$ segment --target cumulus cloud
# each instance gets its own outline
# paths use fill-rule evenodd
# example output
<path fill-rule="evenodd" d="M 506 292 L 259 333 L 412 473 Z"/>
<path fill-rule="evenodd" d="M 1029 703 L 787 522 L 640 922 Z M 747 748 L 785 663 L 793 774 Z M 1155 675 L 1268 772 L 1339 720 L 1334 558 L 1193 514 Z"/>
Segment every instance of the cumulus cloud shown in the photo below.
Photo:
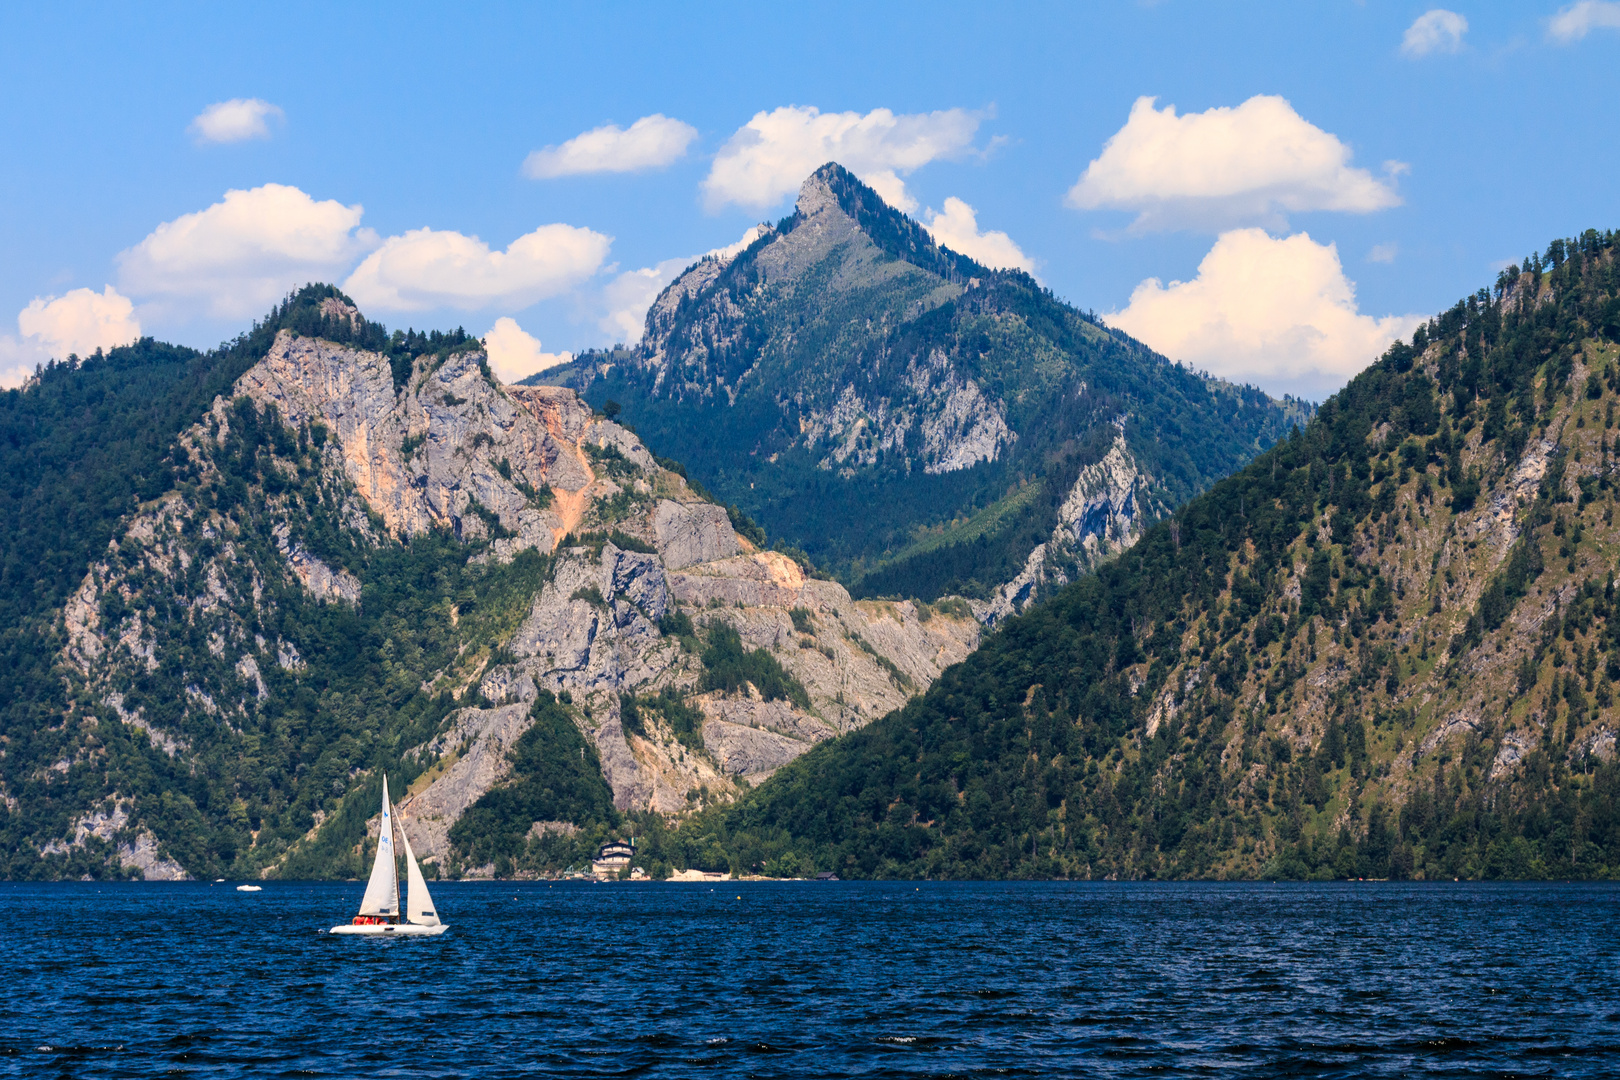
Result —
<path fill-rule="evenodd" d="M 1390 264 L 1395 261 L 1398 253 L 1398 245 L 1392 242 L 1373 245 L 1366 258 L 1368 262 Z"/>
<path fill-rule="evenodd" d="M 1018 269 L 1033 273 L 1034 263 L 1004 231 L 980 231 L 974 208 L 959 198 L 947 197 L 942 212 L 928 211 L 923 224 L 936 242 L 971 258 L 992 269 Z"/>
<path fill-rule="evenodd" d="M 240 98 L 208 105 L 192 122 L 188 129 L 202 143 L 224 143 L 270 138 L 269 119 L 283 119 L 284 114 L 281 108 L 258 98 L 245 99 Z"/>
<path fill-rule="evenodd" d="M 18 329 L 25 336 L 38 338 L 53 348 L 57 357 L 69 354 L 88 355 L 99 349 L 107 349 L 132 342 L 142 336 L 139 321 L 134 317 L 133 303 L 108 284 L 100 294 L 89 288 L 75 289 L 60 297 L 35 298 L 18 316 Z"/>
<path fill-rule="evenodd" d="M 762 223 L 752 226 L 734 243 L 710 250 L 705 253 L 705 257 L 712 257 L 727 261 L 739 254 L 751 245 L 771 227 L 766 224 Z"/>
<path fill-rule="evenodd" d="M 36 366 L 46 363 L 53 356 L 35 339 L 19 339 L 11 335 L 0 335 L 0 390 L 18 389 L 34 374 Z"/>
<path fill-rule="evenodd" d="M 1320 401 L 1378 356 L 1395 338 L 1408 336 L 1424 319 L 1417 315 L 1374 317 L 1359 313 L 1353 284 L 1345 277 L 1335 245 L 1320 245 L 1303 232 L 1277 240 L 1261 229 L 1250 228 L 1223 233 L 1200 264 L 1195 280 L 1165 284 L 1151 278 L 1137 285 L 1126 308 L 1104 318 L 1168 356 L 1230 379 L 1255 383 L 1273 393 L 1289 392 Z"/>
<path fill-rule="evenodd" d="M 587 131 L 557 146 L 550 146 L 530 153 L 523 164 L 524 175 L 538 179 L 606 172 L 632 172 L 666 166 L 683 156 L 698 133 L 694 127 L 661 114 L 654 114 L 637 120 L 627 130 L 611 124 Z"/>
<path fill-rule="evenodd" d="M 222 200 L 205 209 L 160 225 L 140 243 L 118 255 L 121 289 L 138 297 L 172 301 L 200 301 L 209 316 L 235 318 L 260 314 L 294 287 L 315 280 L 334 280 L 377 241 L 374 232 L 358 228 L 363 211 L 361 205 L 345 206 L 334 200 L 317 201 L 296 187 L 270 183 L 254 189 L 228 191 Z"/>
<path fill-rule="evenodd" d="M 457 232 L 422 228 L 388 238 L 354 270 L 342 287 L 362 308 L 408 311 L 440 307 L 477 310 L 496 305 L 520 309 L 539 300 L 560 295 L 598 272 L 608 252 L 612 239 L 590 229 L 550 223 L 514 240 L 505 251 L 493 250 L 479 238 Z"/>
<path fill-rule="evenodd" d="M 528 333 L 511 317 L 500 317 L 482 339 L 494 374 L 504 383 L 512 384 L 548 368 L 569 362 L 573 358 L 571 353 L 546 353 L 541 350 L 541 341 Z"/>
<path fill-rule="evenodd" d="M 660 293 L 685 270 L 701 258 L 708 256 L 728 261 L 753 243 L 767 229 L 766 225 L 756 225 L 747 230 L 736 243 L 708 251 L 701 256 L 676 257 L 662 261 L 654 266 L 627 271 L 620 274 L 603 289 L 603 298 L 608 312 L 597 325 L 617 343 L 632 345 L 640 341 L 644 331 L 647 312 Z"/>
<path fill-rule="evenodd" d="M 1138 212 L 1132 229 L 1219 228 L 1242 224 L 1284 225 L 1286 212 L 1326 210 L 1366 213 L 1400 204 L 1394 185 L 1350 164 L 1351 149 L 1334 136 L 1305 121 L 1281 96 L 1259 95 L 1239 105 L 1177 116 L 1174 106 L 1154 109 L 1155 98 L 1143 96 L 1134 103 L 1125 126 L 1110 138 L 1067 195 L 1068 204 L 1079 209 L 1124 209 Z M 1404 169 L 1400 163 L 1388 163 L 1386 170 L 1392 177 Z"/>
<path fill-rule="evenodd" d="M 131 301 L 108 284 L 100 294 L 88 288 L 75 289 L 59 297 L 35 298 L 17 317 L 19 337 L 0 337 L 0 389 L 19 386 L 32 373 L 35 366 L 51 359 L 63 359 L 70 355 L 89 356 L 99 349 L 105 350 L 132 342 L 141 336 L 141 328 Z"/>
<path fill-rule="evenodd" d="M 643 334 L 647 312 L 660 293 L 694 260 L 688 257 L 678 257 L 663 261 L 653 266 L 622 272 L 602 290 L 607 313 L 598 323 L 599 328 L 616 342 L 629 345 L 639 342 Z"/>
<path fill-rule="evenodd" d="M 1568 44 L 1582 39 L 1595 29 L 1620 29 L 1620 3 L 1613 0 L 1581 0 L 1562 9 L 1548 22 L 1548 36 L 1559 43 Z"/>
<path fill-rule="evenodd" d="M 822 113 L 815 107 L 788 106 L 758 113 L 723 145 L 702 185 L 711 211 L 729 203 L 764 210 L 797 191 L 804 178 L 824 163 L 836 161 L 852 171 L 895 207 L 910 213 L 917 205 L 906 191 L 902 177 L 932 161 L 960 155 L 970 148 L 980 118 L 961 109 L 898 115 L 883 107 L 863 115 L 855 112 Z"/>
<path fill-rule="evenodd" d="M 1432 9 L 1419 16 L 1404 33 L 1401 48 L 1402 54 L 1414 58 L 1422 57 L 1437 52 L 1456 53 L 1462 48 L 1462 38 L 1468 27 L 1468 20 L 1460 14 L 1444 9 Z"/>

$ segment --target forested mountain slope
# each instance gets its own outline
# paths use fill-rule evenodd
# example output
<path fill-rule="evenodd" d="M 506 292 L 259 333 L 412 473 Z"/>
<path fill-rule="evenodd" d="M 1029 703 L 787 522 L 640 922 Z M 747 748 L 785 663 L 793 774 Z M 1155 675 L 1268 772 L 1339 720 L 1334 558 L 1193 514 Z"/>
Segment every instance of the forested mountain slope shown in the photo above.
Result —
<path fill-rule="evenodd" d="M 49 667 L 61 642 L 56 632 L 57 611 L 139 498 L 151 498 L 173 482 L 164 459 L 176 435 L 251 364 L 246 340 L 209 355 L 144 339 L 112 353 L 50 364 L 25 388 L 0 393 L 0 575 L 0 731 L 51 723 L 48 716 L 66 703 Z"/>
<path fill-rule="evenodd" d="M 1609 877 L 1620 873 L 1620 765 L 1615 762 L 1620 616 L 1614 577 L 1620 530 L 1615 522 L 1620 281 L 1614 234 L 1590 232 L 1551 247 L 1434 319 L 1324 404 L 1310 425 L 1147 532 L 1128 552 L 1002 627 L 918 700 L 855 735 L 818 747 L 725 814 L 670 842 L 699 852 L 723 844 L 736 864 L 881 876 L 1038 877 Z"/>
<path fill-rule="evenodd" d="M 352 876 L 364 865 L 366 828 L 386 769 L 404 826 L 431 873 L 493 873 L 574 864 L 628 813 L 679 815 L 731 797 L 817 742 L 891 711 L 973 647 L 980 625 L 957 607 L 853 601 L 844 589 L 749 541 L 758 529 L 710 501 L 627 432 L 564 388 L 503 388 L 490 374 L 480 342 L 463 334 L 386 333 L 329 286 L 307 287 L 222 354 L 199 355 L 146 342 L 79 366 L 60 366 L 6 399 L 15 457 L 33 450 L 47 463 L 10 488 L 8 512 L 60 515 L 13 524 L 32 550 L 57 553 L 45 588 L 29 593 L 26 565 L 6 578 L 14 654 L 0 739 L 0 874 L 11 877 Z M 86 429 L 87 414 L 107 423 L 111 448 L 127 454 L 128 477 Z"/>
<path fill-rule="evenodd" d="M 1241 465 L 1309 416 L 1310 406 L 1198 376 L 1058 300 L 1023 272 L 992 271 L 944 247 L 841 167 L 830 163 L 805 180 L 794 212 L 731 260 L 704 259 L 670 285 L 648 312 L 644 339 L 635 350 L 587 354 L 544 380 L 578 387 L 594 404 L 620 403 L 625 420 L 661 452 L 680 459 L 696 479 L 868 595 L 970 595 L 990 622 L 1021 606 L 1045 584 L 1067 581 L 1133 541 L 1144 525 Z"/>

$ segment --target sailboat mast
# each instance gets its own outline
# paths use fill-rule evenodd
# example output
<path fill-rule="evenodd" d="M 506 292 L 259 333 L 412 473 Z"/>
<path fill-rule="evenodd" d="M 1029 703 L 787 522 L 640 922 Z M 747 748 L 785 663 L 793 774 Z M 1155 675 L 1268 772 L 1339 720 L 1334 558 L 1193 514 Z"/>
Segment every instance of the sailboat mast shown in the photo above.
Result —
<path fill-rule="evenodd" d="M 398 864 L 398 848 L 394 841 L 393 831 L 394 817 L 389 797 L 388 784 L 386 773 L 384 773 L 383 782 L 383 792 L 385 805 L 389 811 L 384 815 L 385 827 L 390 828 L 390 859 L 393 872 L 394 908 L 396 912 L 403 910 L 400 903 Z"/>

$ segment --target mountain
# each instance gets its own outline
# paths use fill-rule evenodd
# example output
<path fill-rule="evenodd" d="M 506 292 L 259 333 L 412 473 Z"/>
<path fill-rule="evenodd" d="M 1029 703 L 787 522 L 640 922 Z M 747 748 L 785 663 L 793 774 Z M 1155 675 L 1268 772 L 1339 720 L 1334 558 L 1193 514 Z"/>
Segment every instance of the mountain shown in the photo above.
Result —
<path fill-rule="evenodd" d="M 988 622 L 1019 608 L 1043 587 L 1072 579 L 1130 544 L 1145 525 L 1252 458 L 1310 415 L 1310 406 L 1197 375 L 1059 301 L 1024 272 L 990 270 L 944 247 L 837 164 L 827 164 L 804 181 L 794 212 L 732 258 L 707 257 L 686 270 L 652 305 L 636 349 L 589 353 L 541 380 L 575 387 L 599 407 L 622 406 L 622 419 L 726 502 L 739 507 L 779 539 L 839 573 L 859 595 L 968 596 Z"/>
<path fill-rule="evenodd" d="M 52 367 L 3 399 L 7 529 L 3 637 L 8 659 L 0 753 L 0 873 L 8 877 L 354 876 L 364 864 L 366 827 L 384 770 L 396 784 L 397 811 L 430 873 L 493 875 L 577 863 L 629 815 L 680 816 L 734 796 L 818 742 L 891 712 L 973 648 L 981 629 L 962 603 L 858 601 L 782 553 L 759 550 L 757 527 L 717 505 L 628 431 L 560 387 L 505 388 L 492 377 L 480 342 L 463 334 L 386 333 L 330 286 L 309 286 L 224 350 L 201 354 L 148 342 Z"/>
<path fill-rule="evenodd" d="M 1620 609 L 1615 593 L 1616 402 L 1620 399 L 1620 274 L 1614 232 L 1562 240 L 1429 322 L 1327 401 L 1310 424 L 1150 529 L 1124 554 L 1003 626 L 921 697 L 875 724 L 809 752 L 700 830 L 738 866 L 886 877 L 1611 877 L 1620 872 L 1620 765 L 1615 758 Z M 663 839 L 672 862 L 687 856 L 679 833 Z"/>

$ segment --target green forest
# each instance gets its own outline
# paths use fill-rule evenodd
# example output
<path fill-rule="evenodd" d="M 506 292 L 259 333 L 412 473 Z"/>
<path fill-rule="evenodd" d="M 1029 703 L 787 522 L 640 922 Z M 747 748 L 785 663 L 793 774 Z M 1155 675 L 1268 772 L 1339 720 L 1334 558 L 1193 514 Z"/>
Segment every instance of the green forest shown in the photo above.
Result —
<path fill-rule="evenodd" d="M 444 533 L 364 544 L 340 521 L 357 496 L 316 469 L 328 433 L 318 424 L 294 431 L 244 398 L 230 406 L 228 438 L 213 446 L 207 469 L 176 441 L 286 329 L 372 347 L 402 366 L 478 344 L 463 332 L 419 334 L 321 314 L 321 300 L 345 297 L 329 286 L 311 286 L 291 296 L 251 330 L 215 352 L 201 353 L 144 340 L 102 355 L 48 365 L 30 385 L 0 394 L 6 545 L 0 579 L 0 739 L 0 783 L 15 803 L 0 801 L 0 878 L 98 876 L 122 873 L 108 843 L 93 837 L 61 854 L 35 855 L 108 791 L 120 792 L 169 853 L 196 875 L 251 874 L 300 844 L 287 865 L 293 874 L 348 875 L 359 866 L 347 841 L 377 802 L 379 778 L 370 772 L 351 788 L 356 771 L 381 766 L 406 783 L 429 763 L 401 757 L 431 734 L 457 703 L 443 689 L 423 688 L 421 672 L 449 669 L 470 643 L 487 652 L 547 573 L 549 560 L 530 550 L 505 566 L 471 562 L 482 548 Z M 182 740 L 188 753 L 173 756 L 103 701 L 80 700 L 82 676 L 62 662 L 61 604 L 97 558 L 129 573 L 137 592 L 103 597 L 100 616 L 115 622 L 136 611 L 153 630 L 159 664 L 117 688 L 125 705 Z M 209 646 L 214 625 L 186 614 L 210 586 L 210 568 L 231 594 L 222 622 L 263 639 L 292 643 L 300 658 L 286 667 L 267 658 L 258 668 L 268 695 L 257 697 L 233 661 Z M 198 510 L 175 541 L 190 562 L 179 576 L 159 572 L 159 553 L 135 542 L 114 545 L 132 511 L 176 495 Z M 272 536 L 275 522 L 286 522 L 295 541 L 363 583 L 359 605 L 319 603 L 288 573 Z M 193 690 L 242 701 L 242 723 L 225 725 L 183 707 Z M 301 841 L 318 820 L 327 823 L 312 842 Z M 455 626 L 447 615 L 452 604 L 464 615 Z"/>
<path fill-rule="evenodd" d="M 1437 677 L 1443 686 L 1465 682 L 1469 652 L 1513 630 L 1505 615 L 1555 557 L 1574 571 L 1583 531 L 1603 529 L 1613 520 L 1610 445 L 1620 368 L 1573 379 L 1577 364 L 1620 339 L 1620 269 L 1613 234 L 1592 232 L 1551 246 L 1399 342 L 1289 438 L 1155 527 L 1124 555 L 1006 624 L 915 701 L 863 730 L 816 747 L 735 805 L 695 820 L 647 856 L 711 863 L 721 850 L 735 869 L 822 870 L 863 877 L 1207 877 L 1220 865 L 1264 877 L 1596 878 L 1620 875 L 1620 763 L 1565 751 L 1610 703 L 1620 672 L 1620 622 L 1612 576 L 1571 580 L 1577 598 L 1545 625 L 1503 711 L 1418 764 L 1409 793 L 1393 802 L 1367 793 L 1384 769 L 1374 748 L 1400 745 L 1414 716 L 1393 704 L 1404 679 L 1428 672 L 1446 646 L 1453 660 Z M 1554 415 L 1597 416 L 1603 406 L 1603 463 L 1571 505 L 1557 454 L 1523 518 L 1523 534 L 1453 641 L 1433 641 L 1421 623 L 1422 657 L 1392 649 L 1395 598 L 1374 562 L 1398 536 L 1393 495 L 1406 484 L 1443 514 L 1462 514 L 1512 470 L 1529 439 L 1543 437 Z M 1299 755 L 1277 733 L 1304 667 L 1330 635 L 1344 642 L 1355 666 L 1333 697 L 1329 727 L 1313 751 Z M 1550 731 L 1513 774 L 1492 781 L 1489 767 L 1496 747 L 1533 699 Z M 1182 661 L 1201 662 L 1206 680 L 1186 692 L 1187 707 L 1147 736 L 1148 704 Z M 1270 707 L 1240 710 L 1237 689 L 1263 662 Z M 1496 464 L 1486 473 L 1463 469 L 1463 440 L 1475 427 Z M 1308 560 L 1300 597 L 1290 605 L 1278 590 L 1293 559 Z M 1318 812 L 1336 798 L 1350 813 L 1336 830 Z M 1415 360 L 1433 347 L 1439 356 L 1437 382 Z M 1266 780 L 1240 792 L 1244 772 L 1261 765 Z M 1193 656 L 1182 654 L 1189 629 L 1197 626 Z M 1420 596 L 1419 618 L 1440 613 Z"/>

